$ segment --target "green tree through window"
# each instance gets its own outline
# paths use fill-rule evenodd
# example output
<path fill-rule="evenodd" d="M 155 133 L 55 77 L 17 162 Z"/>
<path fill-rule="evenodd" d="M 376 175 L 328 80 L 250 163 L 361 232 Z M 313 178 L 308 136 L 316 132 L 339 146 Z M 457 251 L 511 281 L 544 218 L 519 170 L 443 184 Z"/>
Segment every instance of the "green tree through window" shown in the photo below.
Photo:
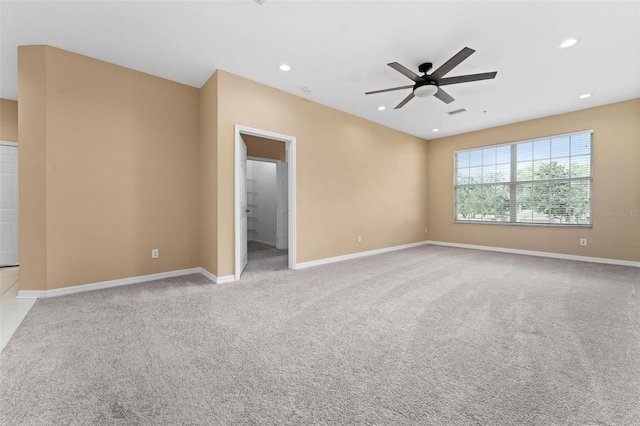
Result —
<path fill-rule="evenodd" d="M 573 134 L 495 146 L 490 146 L 456 152 L 455 200 L 457 221 L 520 223 L 570 225 L 591 225 L 591 131 Z"/>

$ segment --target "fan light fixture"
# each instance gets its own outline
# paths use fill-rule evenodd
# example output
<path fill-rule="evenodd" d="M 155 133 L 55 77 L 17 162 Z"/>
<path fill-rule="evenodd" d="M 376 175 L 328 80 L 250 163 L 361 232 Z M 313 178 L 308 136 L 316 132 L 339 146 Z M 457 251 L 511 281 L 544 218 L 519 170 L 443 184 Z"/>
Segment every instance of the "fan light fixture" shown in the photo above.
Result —
<path fill-rule="evenodd" d="M 438 86 L 431 84 L 427 84 L 415 88 L 413 92 L 414 96 L 419 97 L 427 97 L 432 96 L 436 94 L 438 90 Z"/>

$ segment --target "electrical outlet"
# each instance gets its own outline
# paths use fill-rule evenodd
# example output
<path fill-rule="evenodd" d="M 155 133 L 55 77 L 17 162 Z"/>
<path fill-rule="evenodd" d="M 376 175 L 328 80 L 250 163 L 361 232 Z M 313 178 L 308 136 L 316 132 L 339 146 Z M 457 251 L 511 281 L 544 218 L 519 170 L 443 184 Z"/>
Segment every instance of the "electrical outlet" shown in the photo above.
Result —
<path fill-rule="evenodd" d="M 580 241 L 580 245 L 583 246 L 587 246 L 587 239 L 585 238 L 581 238 Z"/>
<path fill-rule="evenodd" d="M 152 258 L 155 259 L 159 257 L 159 250 L 157 249 L 152 249 Z"/>
<path fill-rule="evenodd" d="M 357 242 L 360 243 L 362 242 L 362 237 L 360 234 L 357 238 Z"/>
<path fill-rule="evenodd" d="M 427 234 L 427 228 L 424 228 L 424 233 Z"/>

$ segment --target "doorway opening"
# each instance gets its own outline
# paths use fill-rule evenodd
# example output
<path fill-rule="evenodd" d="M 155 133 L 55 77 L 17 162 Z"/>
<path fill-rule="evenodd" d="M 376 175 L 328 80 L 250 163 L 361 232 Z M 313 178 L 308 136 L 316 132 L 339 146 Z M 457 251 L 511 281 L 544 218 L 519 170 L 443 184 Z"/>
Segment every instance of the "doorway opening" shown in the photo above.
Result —
<path fill-rule="evenodd" d="M 296 137 L 235 125 L 235 281 L 239 280 L 243 270 L 256 270 L 295 269 L 296 261 L 296 141 Z"/>
<path fill-rule="evenodd" d="M 287 211 L 288 197 L 286 185 L 286 162 L 283 163 L 285 150 L 281 143 L 275 142 L 276 146 L 281 145 L 281 156 L 276 148 L 271 156 L 281 158 L 283 160 L 251 156 L 247 156 L 247 204 L 246 208 L 247 216 L 247 264 L 243 271 L 247 272 L 268 271 L 287 269 L 288 265 Z M 256 142 L 246 135 L 242 138 L 245 143 Z M 252 147 L 248 145 L 248 153 Z"/>

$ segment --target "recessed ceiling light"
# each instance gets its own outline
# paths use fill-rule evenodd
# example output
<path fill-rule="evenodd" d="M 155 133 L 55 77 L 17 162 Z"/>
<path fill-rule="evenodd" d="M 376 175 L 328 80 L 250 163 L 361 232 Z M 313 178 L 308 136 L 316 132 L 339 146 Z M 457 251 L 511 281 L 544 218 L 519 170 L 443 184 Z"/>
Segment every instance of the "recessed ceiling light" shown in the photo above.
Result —
<path fill-rule="evenodd" d="M 289 71 L 291 70 L 291 66 L 287 64 L 283 64 L 279 66 L 279 69 L 282 71 Z"/>
<path fill-rule="evenodd" d="M 588 98 L 592 96 L 590 93 L 586 93 L 584 94 L 579 96 L 579 99 L 584 99 Z"/>
<path fill-rule="evenodd" d="M 380 111 L 386 110 L 386 107 L 384 106 L 379 106 L 377 109 Z"/>
<path fill-rule="evenodd" d="M 435 132 L 439 132 L 441 130 L 437 128 L 435 128 L 431 131 Z"/>
<path fill-rule="evenodd" d="M 564 40 L 560 45 L 559 47 L 564 49 L 575 45 L 578 41 L 578 40 L 573 38 L 569 38 L 569 39 Z"/>

